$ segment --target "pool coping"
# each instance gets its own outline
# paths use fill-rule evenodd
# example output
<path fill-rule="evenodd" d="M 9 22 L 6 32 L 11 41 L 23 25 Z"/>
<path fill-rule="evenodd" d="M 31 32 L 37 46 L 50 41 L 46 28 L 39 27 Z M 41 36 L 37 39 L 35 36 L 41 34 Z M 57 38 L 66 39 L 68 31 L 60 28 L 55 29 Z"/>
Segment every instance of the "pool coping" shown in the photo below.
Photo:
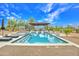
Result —
<path fill-rule="evenodd" d="M 71 40 L 67 40 L 61 37 L 54 35 L 56 34 L 51 34 L 53 35 L 69 43 L 72 45 L 77 46 L 75 47 L 79 48 L 79 45 L 70 41 Z"/>
<path fill-rule="evenodd" d="M 7 45 L 11 45 L 22 46 L 77 46 L 75 47 L 79 48 L 79 45 L 70 41 L 56 35 L 57 34 L 51 34 L 61 39 L 62 40 L 66 41 L 67 42 L 69 43 L 55 43 L 57 44 L 53 43 L 55 44 L 48 43 L 44 44 L 46 43 L 42 44 L 37 43 L 39 44 L 35 43 L 36 44 L 30 44 L 26 43 L 28 44 L 24 43 L 12 43 L 12 42 L 21 38 L 25 36 L 25 35 L 20 36 L 17 38 L 16 39 L 14 38 L 10 41 L 9 42 L 5 42 L 5 44 L 1 46 L 0 47 L 0 48 Z"/>

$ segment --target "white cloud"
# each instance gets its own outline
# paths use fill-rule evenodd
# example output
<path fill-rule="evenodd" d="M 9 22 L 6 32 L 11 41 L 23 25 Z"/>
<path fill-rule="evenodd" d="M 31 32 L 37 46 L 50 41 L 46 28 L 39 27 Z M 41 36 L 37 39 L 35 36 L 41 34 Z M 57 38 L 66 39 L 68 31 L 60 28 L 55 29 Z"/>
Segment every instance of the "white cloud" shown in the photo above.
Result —
<path fill-rule="evenodd" d="M 44 19 L 46 21 L 51 23 L 55 21 L 54 20 L 58 18 L 61 13 L 69 9 L 70 7 L 71 6 L 67 7 L 60 8 L 53 12 L 49 14 L 48 13 L 48 17 Z"/>
<path fill-rule="evenodd" d="M 1 16 L 5 16 L 4 11 L 1 11 L 0 14 Z"/>
<path fill-rule="evenodd" d="M 14 17 L 10 16 L 8 17 L 6 18 L 8 19 L 14 19 Z"/>
<path fill-rule="evenodd" d="M 8 19 L 10 19 L 10 17 L 5 17 Z"/>
<path fill-rule="evenodd" d="M 75 6 L 72 8 L 79 8 L 79 6 Z"/>
<path fill-rule="evenodd" d="M 4 11 L 0 11 L 0 14 L 4 13 Z"/>
<path fill-rule="evenodd" d="M 71 6 L 73 5 L 63 4 L 58 5 L 63 7 L 60 7 L 56 10 L 48 14 L 47 13 L 47 18 L 44 19 L 44 21 L 52 23 L 52 21 L 53 23 L 55 19 L 58 19 L 59 15 L 65 11 L 73 7 Z M 51 3 L 49 4 L 47 4 L 44 8 L 43 6 L 41 10 L 45 13 L 49 12 L 54 8 L 56 4 L 52 3 L 54 4 Z M 56 22 L 55 21 L 55 23 L 56 23 Z"/>
<path fill-rule="evenodd" d="M 42 22 L 42 20 L 37 20 L 37 22 Z"/>
<path fill-rule="evenodd" d="M 6 3 L 4 5 L 0 6 L 3 10 L 4 11 L 0 11 L 0 15 L 3 16 L 10 16 L 8 7 L 10 6 Z"/>
<path fill-rule="evenodd" d="M 5 16 L 5 14 L 1 14 L 1 16 Z"/>
<path fill-rule="evenodd" d="M 9 13 L 9 10 L 8 9 L 4 9 L 5 12 Z"/>
<path fill-rule="evenodd" d="M 10 16 L 9 10 L 8 9 L 4 9 L 5 13 L 6 16 Z"/>
<path fill-rule="evenodd" d="M 12 15 L 16 17 L 19 17 L 16 13 L 12 12 L 11 13 Z"/>
<path fill-rule="evenodd" d="M 21 16 L 16 14 L 17 13 L 11 12 L 11 14 L 17 18 L 23 18 Z"/>
<path fill-rule="evenodd" d="M 19 7 L 14 4 L 10 4 L 10 7 L 14 9 L 19 10 Z"/>
<path fill-rule="evenodd" d="M 9 12 L 7 15 L 8 16 L 10 16 Z"/>
<path fill-rule="evenodd" d="M 51 11 L 53 4 L 54 3 L 50 3 L 45 6 L 46 7 L 41 8 L 42 11 L 46 13 L 47 12 Z"/>
<path fill-rule="evenodd" d="M 10 17 L 10 19 L 14 19 L 14 17 Z"/>

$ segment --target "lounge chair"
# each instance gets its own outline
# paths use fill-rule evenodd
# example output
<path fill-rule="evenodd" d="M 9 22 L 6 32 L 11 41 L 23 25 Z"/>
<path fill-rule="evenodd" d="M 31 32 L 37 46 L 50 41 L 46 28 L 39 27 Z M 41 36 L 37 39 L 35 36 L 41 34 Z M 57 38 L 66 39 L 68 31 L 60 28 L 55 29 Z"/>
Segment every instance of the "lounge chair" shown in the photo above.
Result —
<path fill-rule="evenodd" d="M 16 38 L 20 36 L 18 35 L 5 35 L 5 37 L 9 37 Z"/>
<path fill-rule="evenodd" d="M 25 35 L 27 33 L 22 33 L 18 32 L 17 34 L 16 32 L 16 35 L 21 36 L 21 35 Z"/>
<path fill-rule="evenodd" d="M 8 41 L 12 39 L 11 37 L 0 37 L 0 41 Z"/>

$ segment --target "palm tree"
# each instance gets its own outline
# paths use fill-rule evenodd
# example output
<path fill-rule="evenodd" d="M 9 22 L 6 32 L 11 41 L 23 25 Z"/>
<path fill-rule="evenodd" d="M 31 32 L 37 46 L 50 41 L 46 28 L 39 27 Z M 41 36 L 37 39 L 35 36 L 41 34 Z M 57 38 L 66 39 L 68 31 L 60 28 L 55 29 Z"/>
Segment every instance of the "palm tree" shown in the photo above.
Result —
<path fill-rule="evenodd" d="M 10 22 L 11 27 L 11 31 L 14 31 L 15 21 L 15 19 L 12 19 L 10 20 L 11 24 Z"/>
<path fill-rule="evenodd" d="M 21 19 L 17 21 L 17 25 L 16 25 L 18 28 L 18 30 L 23 29 L 21 28 L 25 29 L 25 21 Z"/>
<path fill-rule="evenodd" d="M 32 17 L 30 17 L 28 21 L 30 23 L 34 23 L 35 21 L 36 20 Z"/>
<path fill-rule="evenodd" d="M 1 27 L 2 33 L 2 37 L 4 34 L 4 29 L 5 31 L 4 23 L 4 19 L 2 19 L 2 23 Z"/>
<path fill-rule="evenodd" d="M 9 32 L 11 29 L 11 22 L 9 18 L 8 23 L 6 28 Z"/>
<path fill-rule="evenodd" d="M 29 31 L 32 30 L 36 29 L 34 28 L 35 27 L 29 24 L 30 23 L 35 23 L 35 19 L 32 17 L 30 17 L 28 21 Z"/>
<path fill-rule="evenodd" d="M 12 31 L 15 31 L 16 29 L 16 20 L 14 20 L 13 28 Z"/>
<path fill-rule="evenodd" d="M 27 20 L 25 23 L 25 30 L 28 30 L 29 28 L 29 24 Z"/>
<path fill-rule="evenodd" d="M 12 18 L 14 19 L 9 19 L 8 22 L 8 24 L 6 28 L 8 31 L 15 31 L 17 28 L 17 23 L 16 19 Z"/>

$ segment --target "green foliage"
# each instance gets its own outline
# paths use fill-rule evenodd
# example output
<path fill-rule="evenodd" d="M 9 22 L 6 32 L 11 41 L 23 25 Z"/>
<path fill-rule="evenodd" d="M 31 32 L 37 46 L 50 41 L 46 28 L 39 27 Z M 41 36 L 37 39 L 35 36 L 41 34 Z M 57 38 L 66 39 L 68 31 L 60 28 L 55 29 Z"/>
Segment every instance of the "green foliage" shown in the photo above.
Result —
<path fill-rule="evenodd" d="M 30 27 L 28 21 L 26 21 L 25 24 L 25 29 L 28 30 L 29 30 Z"/>
<path fill-rule="evenodd" d="M 6 29 L 6 30 L 10 31 L 11 27 L 11 23 L 9 18 L 8 23 Z"/>
<path fill-rule="evenodd" d="M 49 30 L 49 26 L 48 25 L 44 27 L 46 28 L 44 29 Z"/>
<path fill-rule="evenodd" d="M 19 26 L 24 26 L 25 24 L 26 23 L 22 20 L 19 20 L 18 23 Z"/>
<path fill-rule="evenodd" d="M 10 19 L 9 18 L 8 23 L 6 27 L 7 30 L 10 31 L 14 31 L 18 29 L 18 30 L 22 28 L 26 29 L 27 30 L 34 30 L 35 29 L 34 26 L 33 26 L 28 23 L 35 23 L 35 19 L 32 17 L 30 17 L 28 21 L 23 21 L 25 20 L 19 19 L 17 20 L 13 18 L 14 19 Z M 63 32 L 67 35 L 74 31 L 74 28 L 72 26 L 68 25 L 69 26 L 62 28 L 64 27 L 56 26 L 47 26 L 49 25 L 45 26 L 45 29 L 49 31 L 54 31 Z M 2 24 L 1 28 L 4 27 L 4 19 L 2 20 Z M 79 33 L 79 28 L 78 29 L 77 27 L 76 32 Z"/>
<path fill-rule="evenodd" d="M 25 28 L 25 21 L 21 19 L 19 20 L 17 20 L 16 24 L 16 28 L 18 28 L 18 30 L 23 29 L 21 28 Z"/>
<path fill-rule="evenodd" d="M 28 28 L 29 30 L 34 30 L 35 28 L 34 28 L 35 27 L 29 24 L 29 23 L 35 23 L 35 19 L 33 17 L 30 17 L 29 20 L 28 20 L 26 25 L 28 24 Z M 27 26 L 26 27 L 27 27 Z"/>
<path fill-rule="evenodd" d="M 57 31 L 62 32 L 63 28 L 64 27 L 52 26 L 46 26 L 45 29 L 48 30 L 53 31 Z"/>
<path fill-rule="evenodd" d="M 62 32 L 63 28 L 64 27 L 59 27 L 57 26 L 52 29 L 55 31 L 57 31 Z"/>
<path fill-rule="evenodd" d="M 77 28 L 76 31 L 76 33 L 79 33 L 79 28 Z"/>
<path fill-rule="evenodd" d="M 2 19 L 1 29 L 4 30 L 5 29 L 4 24 L 4 19 Z"/>
<path fill-rule="evenodd" d="M 35 21 L 36 20 L 32 17 L 30 17 L 28 22 L 30 23 L 34 23 Z"/>
<path fill-rule="evenodd" d="M 15 31 L 15 29 L 17 25 L 17 23 L 15 19 L 9 19 L 8 22 L 6 29 L 9 31 Z"/>
<path fill-rule="evenodd" d="M 1 27 L 0 25 L 0 29 L 1 31 Z"/>
<path fill-rule="evenodd" d="M 64 33 L 67 35 L 73 32 L 73 29 L 70 27 L 65 27 L 64 29 Z"/>

